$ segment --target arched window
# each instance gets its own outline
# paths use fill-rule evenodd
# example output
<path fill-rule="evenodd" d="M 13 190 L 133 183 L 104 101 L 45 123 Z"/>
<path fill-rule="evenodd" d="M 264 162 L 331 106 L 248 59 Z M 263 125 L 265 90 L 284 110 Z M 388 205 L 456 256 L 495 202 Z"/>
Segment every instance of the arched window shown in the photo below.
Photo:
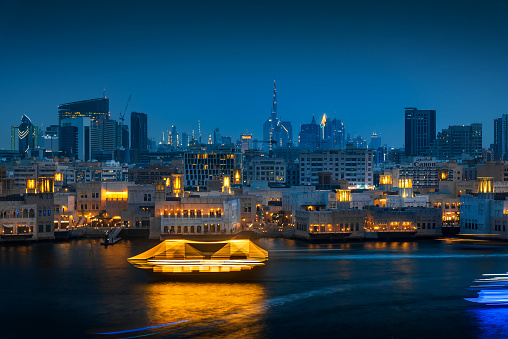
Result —
<path fill-rule="evenodd" d="M 208 230 L 208 224 L 205 224 L 204 227 L 203 231 L 205 232 L 203 233 L 208 233 L 209 228 Z"/>
<path fill-rule="evenodd" d="M 215 233 L 215 226 L 216 225 L 212 224 L 210 226 L 210 231 L 211 233 Z"/>
<path fill-rule="evenodd" d="M 221 231 L 221 226 L 222 225 L 218 224 L 216 229 L 217 233 L 220 233 Z"/>
<path fill-rule="evenodd" d="M 175 232 L 175 228 L 176 227 L 172 226 L 170 228 L 170 234 L 174 234 Z"/>
<path fill-rule="evenodd" d="M 196 233 L 201 233 L 202 231 L 202 227 L 201 226 L 197 226 L 196 231 Z"/>
<path fill-rule="evenodd" d="M 167 234 L 169 231 L 169 227 L 168 226 L 164 226 L 164 228 L 163 232 Z"/>
<path fill-rule="evenodd" d="M 29 217 L 32 218 L 36 217 L 35 216 L 35 212 L 34 209 L 30 209 L 29 213 Z"/>
<path fill-rule="evenodd" d="M 181 234 L 182 232 L 182 226 L 177 226 L 177 234 Z"/>
<path fill-rule="evenodd" d="M 195 226 L 190 226 L 190 233 L 195 233 Z"/>
<path fill-rule="evenodd" d="M 188 233 L 188 226 L 184 226 L 183 231 L 183 233 Z"/>

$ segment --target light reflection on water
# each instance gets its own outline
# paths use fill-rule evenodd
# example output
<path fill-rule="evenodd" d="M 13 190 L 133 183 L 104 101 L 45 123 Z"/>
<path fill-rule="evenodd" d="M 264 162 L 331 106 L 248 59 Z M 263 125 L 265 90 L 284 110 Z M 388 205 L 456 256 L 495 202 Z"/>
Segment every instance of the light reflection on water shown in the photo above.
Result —
<path fill-rule="evenodd" d="M 493 338 L 508 338 L 508 307 L 475 307 L 468 310 L 468 314 L 477 328 L 477 337 L 482 339 Z"/>
<path fill-rule="evenodd" d="M 265 291 L 262 285 L 257 283 L 229 283 L 187 282 L 156 282 L 146 286 L 146 304 L 148 318 L 155 324 L 166 323 L 172 321 L 187 320 L 192 319 L 192 321 L 181 326 L 184 330 L 186 335 L 204 335 L 211 326 L 215 334 L 223 332 L 240 337 L 257 337 L 262 331 L 262 326 L 260 321 L 263 317 L 264 308 L 260 307 L 266 298 Z"/>

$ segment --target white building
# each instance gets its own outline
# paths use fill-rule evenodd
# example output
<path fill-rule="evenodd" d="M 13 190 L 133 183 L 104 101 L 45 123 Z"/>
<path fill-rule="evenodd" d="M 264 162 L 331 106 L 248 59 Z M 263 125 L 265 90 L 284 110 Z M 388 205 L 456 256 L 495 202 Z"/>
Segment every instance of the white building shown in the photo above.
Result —
<path fill-rule="evenodd" d="M 162 238 L 173 235 L 194 235 L 198 236 L 213 235 L 222 235 L 234 233 L 240 229 L 241 221 L 241 207 L 240 200 L 230 196 L 224 195 L 220 196 L 194 197 L 173 198 L 168 201 L 164 201 L 156 202 L 155 209 L 155 216 L 156 220 L 153 227 L 150 232 L 150 238 Z"/>
<path fill-rule="evenodd" d="M 244 183 L 249 186 L 251 181 L 264 181 L 270 183 L 286 184 L 286 163 L 283 159 L 273 158 L 258 157 L 250 160 L 249 163 L 245 164 L 244 173 Z"/>
<path fill-rule="evenodd" d="M 371 187 L 374 185 L 373 176 L 373 152 L 363 149 L 354 149 L 348 148 L 344 150 L 327 150 L 311 152 L 302 152 L 300 155 L 300 185 L 318 185 L 318 173 L 323 172 L 331 172 L 331 181 L 348 180 L 350 187 Z"/>

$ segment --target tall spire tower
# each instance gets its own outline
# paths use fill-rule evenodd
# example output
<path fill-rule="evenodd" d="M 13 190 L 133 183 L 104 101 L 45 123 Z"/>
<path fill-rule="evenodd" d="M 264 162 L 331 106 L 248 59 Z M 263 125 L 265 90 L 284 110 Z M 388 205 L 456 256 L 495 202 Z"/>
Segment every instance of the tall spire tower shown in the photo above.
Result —
<path fill-rule="evenodd" d="M 274 76 L 273 98 L 273 103 L 271 117 L 272 121 L 272 125 L 276 120 L 277 116 L 277 95 L 276 84 L 276 80 Z"/>

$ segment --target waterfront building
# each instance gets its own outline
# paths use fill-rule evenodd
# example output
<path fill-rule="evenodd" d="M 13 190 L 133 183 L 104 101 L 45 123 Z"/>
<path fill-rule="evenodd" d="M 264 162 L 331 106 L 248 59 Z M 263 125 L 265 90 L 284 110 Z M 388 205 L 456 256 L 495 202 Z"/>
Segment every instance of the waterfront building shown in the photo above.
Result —
<path fill-rule="evenodd" d="M 92 121 L 102 119 L 109 119 L 109 99 L 105 97 L 103 98 L 91 99 L 62 104 L 58 106 L 58 110 L 59 122 L 62 126 L 62 120 L 72 118 L 79 118 L 86 117 L 92 120 Z"/>
<path fill-rule="evenodd" d="M 173 198 L 168 201 L 157 201 L 155 208 L 155 219 L 154 226 L 150 231 L 150 238 L 154 239 L 164 239 L 173 235 L 184 236 L 207 236 L 214 235 L 216 236 L 233 234 L 240 229 L 241 219 L 240 200 L 228 195 L 212 196 L 202 197 L 198 196 Z"/>
<path fill-rule="evenodd" d="M 121 218 L 123 226 L 136 229 L 142 229 L 149 230 L 151 222 L 155 216 L 155 208 L 156 196 L 155 191 L 156 187 L 153 185 L 136 185 L 134 186 L 128 186 L 127 209 L 122 211 L 121 212 Z"/>
<path fill-rule="evenodd" d="M 29 194 L 22 196 L 9 196 L 0 198 L 0 242 L 19 241 L 48 240 L 54 239 L 54 201 L 52 193 L 44 193 L 42 194 Z"/>
<path fill-rule="evenodd" d="M 75 192 L 67 191 L 63 191 L 54 193 L 54 206 L 55 210 L 54 215 L 54 228 L 55 232 L 68 230 L 70 228 L 82 225 L 78 225 L 79 220 L 79 216 L 75 208 L 76 204 L 76 196 Z"/>
<path fill-rule="evenodd" d="M 76 208 L 79 215 L 82 219 L 86 219 L 86 224 L 93 226 L 112 226 L 120 221 L 121 212 L 128 209 L 128 187 L 133 183 L 125 182 L 105 182 L 96 181 L 87 183 L 77 183 L 72 185 L 76 192 Z"/>
<path fill-rule="evenodd" d="M 131 114 L 131 149 L 133 152 L 132 163 L 148 163 L 148 146 L 147 123 L 147 114 L 143 113 L 133 112 Z"/>
<path fill-rule="evenodd" d="M 343 210 L 322 210 L 318 211 L 298 210 L 295 213 L 295 237 L 311 241 L 314 240 L 334 240 L 350 238 L 363 238 L 365 235 L 365 226 L 366 214 L 365 210 L 351 209 Z"/>
<path fill-rule="evenodd" d="M 405 152 L 406 156 L 422 156 L 429 155 L 431 145 L 435 139 L 436 135 L 436 110 L 419 110 L 416 108 L 405 108 Z"/>
<path fill-rule="evenodd" d="M 319 181 L 318 173 L 323 172 L 331 172 L 331 183 L 346 179 L 351 187 L 371 187 L 374 185 L 373 170 L 373 152 L 363 149 L 346 148 L 345 150 L 329 150 L 310 152 L 302 152 L 300 155 L 300 185 L 317 185 Z"/>
<path fill-rule="evenodd" d="M 417 207 L 403 208 L 390 208 L 370 206 L 366 209 L 366 231 L 365 235 L 366 239 L 376 238 L 419 237 L 436 237 L 442 235 L 442 215 L 441 211 L 433 208 Z"/>

